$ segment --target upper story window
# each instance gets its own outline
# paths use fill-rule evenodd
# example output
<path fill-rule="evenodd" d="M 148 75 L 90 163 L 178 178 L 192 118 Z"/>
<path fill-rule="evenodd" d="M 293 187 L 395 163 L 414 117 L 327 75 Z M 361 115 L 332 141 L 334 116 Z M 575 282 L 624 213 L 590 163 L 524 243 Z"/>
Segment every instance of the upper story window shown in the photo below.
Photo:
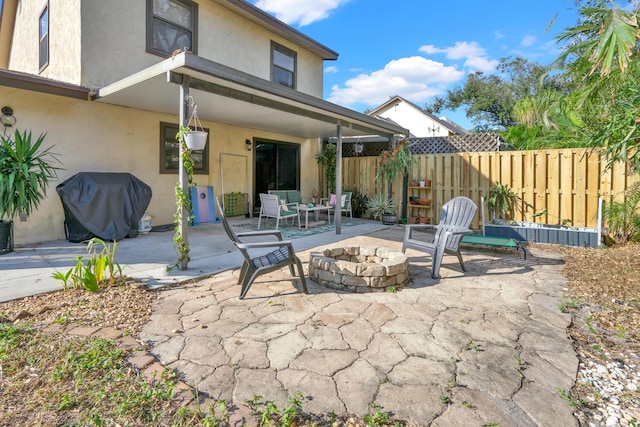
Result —
<path fill-rule="evenodd" d="M 272 71 L 271 80 L 275 83 L 295 89 L 296 85 L 296 53 L 293 51 L 285 47 L 274 42 L 272 42 L 271 47 L 272 56 L 271 54 Z"/>
<path fill-rule="evenodd" d="M 197 31 L 197 4 L 189 0 L 147 0 L 147 52 L 167 57 L 177 50 L 187 49 L 193 53 L 197 53 L 196 35 Z"/>
<path fill-rule="evenodd" d="M 42 71 L 48 65 L 49 61 L 49 4 L 47 3 L 44 8 L 39 18 L 39 70 Z"/>

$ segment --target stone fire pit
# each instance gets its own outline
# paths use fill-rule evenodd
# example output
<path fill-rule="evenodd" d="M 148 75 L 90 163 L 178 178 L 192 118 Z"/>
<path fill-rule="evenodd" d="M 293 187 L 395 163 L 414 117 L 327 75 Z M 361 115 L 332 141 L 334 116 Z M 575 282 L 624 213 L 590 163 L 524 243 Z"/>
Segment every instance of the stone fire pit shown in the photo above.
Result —
<path fill-rule="evenodd" d="M 384 291 L 391 287 L 397 288 L 406 286 L 409 281 L 408 262 L 407 258 L 402 252 L 383 247 L 367 246 L 340 247 L 327 249 L 322 252 L 314 252 L 310 253 L 309 270 L 309 277 L 318 283 L 329 288 L 362 293 L 365 292 Z"/>

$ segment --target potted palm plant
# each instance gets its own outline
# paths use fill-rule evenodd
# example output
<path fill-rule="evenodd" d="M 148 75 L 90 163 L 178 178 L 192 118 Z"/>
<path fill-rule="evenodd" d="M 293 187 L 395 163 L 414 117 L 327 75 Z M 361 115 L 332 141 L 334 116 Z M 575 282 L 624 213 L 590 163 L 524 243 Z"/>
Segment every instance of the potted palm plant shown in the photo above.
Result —
<path fill-rule="evenodd" d="M 493 220 L 508 220 L 513 219 L 515 213 L 521 210 L 520 203 L 521 199 L 515 192 L 506 185 L 496 182 L 494 187 L 491 187 L 488 192 L 486 202 L 488 211 L 491 213 Z"/>
<path fill-rule="evenodd" d="M 56 171 L 60 169 L 53 164 L 60 162 L 51 151 L 52 147 L 41 148 L 46 134 L 42 134 L 33 142 L 31 132 L 16 130 L 12 141 L 11 136 L 4 135 L 0 136 L 0 254 L 11 252 L 13 248 L 13 218 L 28 216 L 37 208 L 46 195 L 47 186 L 51 180 L 56 178 Z"/>

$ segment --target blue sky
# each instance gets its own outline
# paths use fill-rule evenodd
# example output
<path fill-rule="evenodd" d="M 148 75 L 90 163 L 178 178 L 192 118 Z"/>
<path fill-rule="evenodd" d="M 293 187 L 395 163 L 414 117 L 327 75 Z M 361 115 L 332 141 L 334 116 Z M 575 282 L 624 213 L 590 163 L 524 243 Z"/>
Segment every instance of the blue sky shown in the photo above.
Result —
<path fill-rule="evenodd" d="M 519 56 L 547 65 L 560 53 L 554 39 L 566 28 L 575 24 L 578 15 L 574 0 L 539 0 L 532 2 L 517 0 L 464 0 L 455 2 L 422 0 L 397 0 L 393 2 L 380 0 L 249 0 L 255 5 L 339 53 L 338 61 L 325 61 L 324 84 L 324 99 L 360 111 L 378 106 L 394 95 L 399 95 L 422 107 L 436 95 L 461 84 L 468 73 L 478 71 L 493 73 L 500 58 Z M 474 127 L 462 111 L 441 113 L 466 128 Z"/>
<path fill-rule="evenodd" d="M 422 107 L 435 96 L 462 83 L 466 74 L 475 71 L 493 73 L 500 57 L 519 56 L 544 64 L 550 63 L 560 53 L 554 39 L 566 28 L 575 24 L 577 16 L 576 0 L 538 0 L 534 2 L 519 0 L 463 0 L 455 2 L 426 0 L 397 0 L 393 2 L 382 0 L 248 0 L 257 6 L 339 53 L 338 61 L 325 61 L 324 84 L 324 99 L 362 112 L 382 104 L 392 96 L 399 95 Z M 461 111 L 441 113 L 466 128 L 474 127 Z"/>

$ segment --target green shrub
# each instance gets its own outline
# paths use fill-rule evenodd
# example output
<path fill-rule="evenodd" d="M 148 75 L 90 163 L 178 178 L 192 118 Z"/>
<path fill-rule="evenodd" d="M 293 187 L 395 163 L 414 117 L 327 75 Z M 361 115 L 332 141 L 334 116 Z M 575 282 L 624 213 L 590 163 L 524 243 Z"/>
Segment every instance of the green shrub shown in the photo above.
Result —
<path fill-rule="evenodd" d="M 640 242 L 640 184 L 636 183 L 625 195 L 625 200 L 621 202 L 617 202 L 613 201 L 603 207 L 603 219 L 608 228 L 608 234 L 617 244 L 624 244 L 630 242 Z"/>

